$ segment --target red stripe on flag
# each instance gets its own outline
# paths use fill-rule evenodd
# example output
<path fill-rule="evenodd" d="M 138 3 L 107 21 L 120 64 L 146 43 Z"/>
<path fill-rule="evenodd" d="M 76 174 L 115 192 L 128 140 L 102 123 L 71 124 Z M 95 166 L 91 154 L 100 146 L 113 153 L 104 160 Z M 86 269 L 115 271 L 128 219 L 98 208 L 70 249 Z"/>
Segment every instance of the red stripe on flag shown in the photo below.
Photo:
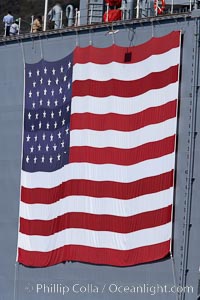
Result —
<path fill-rule="evenodd" d="M 31 204 L 37 203 L 50 204 L 68 196 L 77 195 L 96 197 L 100 198 L 104 197 L 120 199 L 124 199 L 124 200 L 133 198 L 147 194 L 154 193 L 167 189 L 173 186 L 173 169 L 172 171 L 159 175 L 141 179 L 134 182 L 127 183 L 123 183 L 106 181 L 99 182 L 87 180 L 71 180 L 64 183 L 59 186 L 50 189 L 40 188 L 29 189 L 22 186 L 21 193 L 21 201 Z"/>
<path fill-rule="evenodd" d="M 169 253 L 170 245 L 170 241 L 166 241 L 158 244 L 146 246 L 134 249 L 128 250 L 118 250 L 103 248 L 94 248 L 85 246 L 77 245 L 73 245 L 65 246 L 55 250 L 48 252 L 27 251 L 20 248 L 18 250 L 18 258 L 21 263 L 28 266 L 36 266 L 34 267 L 47 266 L 57 264 L 66 261 L 66 256 L 68 261 L 92 262 L 95 264 L 102 264 L 118 266 L 128 266 L 160 259 L 166 257 Z"/>
<path fill-rule="evenodd" d="M 134 216 L 124 217 L 109 215 L 100 215 L 85 213 L 74 212 L 72 213 L 67 213 L 54 219 L 50 220 L 27 220 L 23 218 L 20 218 L 20 232 L 29 235 L 34 235 L 47 236 L 51 235 L 68 228 L 81 228 L 98 231 L 106 231 L 122 233 L 128 233 L 144 229 L 158 226 L 163 225 L 171 221 L 171 213 L 172 205 L 164 208 L 157 210 L 152 211 L 138 214 Z"/>
<path fill-rule="evenodd" d="M 124 55 L 128 52 L 132 52 L 132 59 L 129 63 L 135 63 L 146 59 L 152 55 L 162 54 L 174 48 L 180 47 L 179 46 L 180 41 L 179 36 L 179 32 L 173 32 L 165 36 L 157 38 L 153 38 L 149 41 L 143 44 L 125 49 L 126 48 L 114 45 L 110 47 L 106 48 L 95 48 L 90 46 L 83 48 L 76 47 L 75 52 L 74 64 L 78 63 L 83 64 L 88 62 L 88 57 L 90 58 L 90 62 L 101 64 L 105 64 L 109 63 L 113 61 L 121 63 L 124 63 Z M 167 43 L 165 42 L 167 38 Z"/>
<path fill-rule="evenodd" d="M 72 114 L 71 118 L 70 127 L 71 130 L 78 129 L 90 129 L 99 131 L 108 130 L 127 131 L 131 131 L 139 129 L 146 126 L 159 123 L 175 117 L 176 117 L 177 100 L 173 100 L 163 105 L 157 107 L 149 108 L 141 112 L 135 114 L 129 115 L 122 115 L 110 113 L 104 115 L 100 115 L 89 113 L 76 113 Z"/>
<path fill-rule="evenodd" d="M 78 146 L 71 147 L 69 160 L 72 164 L 72 162 L 88 162 L 96 164 L 107 164 L 105 163 L 124 165 L 130 165 L 138 163 L 146 160 L 160 157 L 171 153 L 174 151 L 175 141 L 175 137 L 174 135 L 164 139 L 154 142 L 147 143 L 143 145 L 134 148 L 128 149 L 121 149 L 109 147 L 103 148 L 98 148 Z"/>
<path fill-rule="evenodd" d="M 137 80 L 131 81 L 122 81 L 113 79 L 106 81 L 95 81 L 90 79 L 81 81 L 79 80 L 73 82 L 73 92 L 72 90 L 73 97 L 78 96 L 82 96 L 89 95 L 99 97 L 106 97 L 112 95 L 120 97 L 134 97 L 142 94 L 150 90 L 162 88 L 172 83 L 177 82 L 178 78 L 178 65 L 170 67 L 166 70 L 159 72 L 150 73 L 150 74 L 144 77 Z"/>

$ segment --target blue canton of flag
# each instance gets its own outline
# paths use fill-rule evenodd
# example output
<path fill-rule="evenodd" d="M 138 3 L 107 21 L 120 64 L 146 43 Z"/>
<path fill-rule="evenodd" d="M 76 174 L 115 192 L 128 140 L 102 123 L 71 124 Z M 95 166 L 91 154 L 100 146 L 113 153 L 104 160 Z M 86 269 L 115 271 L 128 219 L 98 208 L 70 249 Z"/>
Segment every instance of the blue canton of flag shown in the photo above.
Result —
<path fill-rule="evenodd" d="M 70 134 L 69 130 L 70 124 L 71 99 L 72 95 L 72 53 L 70 55 L 56 62 L 49 62 L 42 60 L 36 64 L 26 64 L 25 73 L 26 88 L 25 91 L 25 102 L 24 137 L 22 170 L 30 172 L 43 171 L 50 172 L 58 169 L 68 163 L 69 155 L 69 142 Z"/>

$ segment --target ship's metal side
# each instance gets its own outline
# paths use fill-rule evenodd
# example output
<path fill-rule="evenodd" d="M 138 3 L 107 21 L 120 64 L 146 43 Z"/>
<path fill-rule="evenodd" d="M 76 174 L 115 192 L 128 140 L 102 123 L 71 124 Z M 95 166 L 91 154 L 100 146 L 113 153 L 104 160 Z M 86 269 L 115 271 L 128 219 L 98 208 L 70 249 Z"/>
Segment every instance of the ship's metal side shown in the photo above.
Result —
<path fill-rule="evenodd" d="M 187 15 L 183 16 L 148 20 L 115 24 L 113 28 L 109 26 L 96 26 L 68 32 L 64 31 L 54 34 L 32 37 L 1 43 L 0 48 L 0 172 L 1 207 L 0 212 L 0 300 L 55 299 L 153 299 L 165 300 L 170 299 L 181 299 L 190 300 L 197 299 L 200 270 L 200 237 L 199 233 L 200 223 L 199 213 L 200 209 L 199 192 L 200 168 L 200 140 L 199 131 L 200 127 L 199 86 L 199 19 L 198 14 L 193 18 Z M 157 262 L 124 268 L 105 266 L 99 266 L 75 262 L 69 262 L 46 268 L 28 268 L 15 263 L 17 244 L 18 218 L 20 191 L 21 146 L 23 114 L 24 62 L 36 63 L 42 58 L 51 62 L 62 58 L 72 51 L 77 45 L 84 47 L 90 44 L 103 48 L 115 43 L 122 46 L 137 45 L 149 40 L 153 36 L 162 36 L 174 30 L 182 30 L 182 47 L 178 128 L 177 135 L 176 184 L 174 199 L 173 259 L 169 258 Z M 137 292 L 122 292 L 118 291 L 114 292 L 116 286 L 141 286 Z M 175 285 L 184 285 L 191 288 L 184 293 L 175 293 L 175 289 L 165 292 Z M 61 290 L 65 286 L 69 287 L 70 291 L 63 295 Z M 117 30 L 114 34 L 110 30 Z"/>

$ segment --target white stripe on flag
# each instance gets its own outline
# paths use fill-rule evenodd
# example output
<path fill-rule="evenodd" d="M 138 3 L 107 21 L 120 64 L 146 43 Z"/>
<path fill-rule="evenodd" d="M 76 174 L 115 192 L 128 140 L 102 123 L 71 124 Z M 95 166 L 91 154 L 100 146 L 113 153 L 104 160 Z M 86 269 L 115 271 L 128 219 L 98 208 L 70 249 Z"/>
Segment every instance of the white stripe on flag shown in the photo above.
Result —
<path fill-rule="evenodd" d="M 131 199 L 127 200 L 123 200 L 108 198 L 96 198 L 87 196 L 71 196 L 61 199 L 57 202 L 50 204 L 28 204 L 21 201 L 20 212 L 20 217 L 29 220 L 51 220 L 59 216 L 72 212 L 77 212 L 93 214 L 101 215 L 102 214 L 107 215 L 111 215 L 123 217 L 133 216 L 141 213 L 160 209 L 169 206 L 172 202 L 171 200 L 173 196 L 173 188 L 169 188 L 169 189 L 154 193 L 141 196 Z M 35 202 L 37 203 L 37 198 Z"/>
<path fill-rule="evenodd" d="M 29 173 L 25 171 L 22 171 L 21 181 L 23 186 L 27 188 L 37 188 L 41 187 L 46 188 L 51 188 L 57 186 L 62 182 L 75 179 L 98 181 L 108 181 L 128 183 L 147 177 L 154 176 L 168 172 L 172 170 L 174 166 L 174 160 L 175 154 L 173 153 L 161 157 L 141 162 L 137 164 L 129 166 L 123 166 L 108 164 L 97 165 L 88 163 L 72 163 L 52 173 L 42 172 L 33 173 Z"/>
<path fill-rule="evenodd" d="M 125 234 L 112 232 L 108 232 L 104 231 L 102 232 L 84 229 L 66 229 L 60 232 L 54 234 L 50 236 L 29 236 L 22 233 L 19 233 L 18 247 L 28 251 L 37 251 L 46 252 L 54 250 L 59 248 L 65 245 L 82 245 L 99 248 L 107 248 L 121 250 L 127 250 L 136 248 L 144 246 L 152 245 L 166 241 L 168 241 L 171 237 L 171 222 L 157 227 L 155 227 L 141 230 Z"/>
<path fill-rule="evenodd" d="M 176 99 L 178 94 L 178 83 L 176 82 L 163 88 L 159 89 L 151 90 L 141 95 L 127 98 L 123 98 L 115 96 L 111 96 L 102 98 L 99 98 L 87 95 L 88 96 L 79 97 L 77 96 L 73 98 L 73 103 L 71 113 L 83 113 L 88 112 L 96 114 L 101 114 L 114 113 L 124 115 L 128 115 L 135 114 L 151 107 L 156 107 L 168 103 L 168 102 Z"/>
<path fill-rule="evenodd" d="M 160 72 L 165 70 L 169 68 L 169 60 L 170 62 L 170 66 L 176 66 L 179 62 L 179 48 L 175 48 L 165 53 L 158 55 L 153 55 L 145 60 L 132 64 L 125 64 L 114 62 L 108 64 L 102 65 L 104 64 L 98 65 L 94 63 L 88 63 L 84 64 L 84 69 L 81 64 L 75 64 L 73 71 L 73 80 L 84 80 L 91 79 L 97 81 L 107 81 L 111 79 L 116 79 L 122 81 L 136 80 L 144 77 L 151 73 L 156 72 Z"/>
<path fill-rule="evenodd" d="M 89 130 L 85 129 L 81 130 L 72 130 L 70 136 L 70 147 L 75 146 L 87 146 L 99 148 L 108 147 L 112 147 L 122 149 L 128 149 L 140 146 L 149 142 L 159 141 L 160 140 L 173 135 L 176 133 L 176 118 L 172 118 L 163 122 L 151 125 L 146 126 L 143 128 L 129 132 L 124 132 L 112 130 L 100 131 Z"/>

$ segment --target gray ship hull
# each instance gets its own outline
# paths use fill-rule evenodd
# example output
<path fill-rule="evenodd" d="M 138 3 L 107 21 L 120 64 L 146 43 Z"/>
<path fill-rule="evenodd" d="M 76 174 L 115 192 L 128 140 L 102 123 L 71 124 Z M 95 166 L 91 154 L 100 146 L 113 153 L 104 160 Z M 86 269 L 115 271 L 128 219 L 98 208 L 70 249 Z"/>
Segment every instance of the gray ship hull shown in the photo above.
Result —
<path fill-rule="evenodd" d="M 82 27 L 78 30 L 63 30 L 42 34 L 38 36 L 27 36 L 14 40 L 0 42 L 0 90 L 1 94 L 0 109 L 0 187 L 1 194 L 0 225 L 0 300 L 19 300 L 66 299 L 153 299 L 165 300 L 170 299 L 181 299 L 190 300 L 197 299 L 200 289 L 199 285 L 200 279 L 200 236 L 198 232 L 200 225 L 199 211 L 200 207 L 198 186 L 200 178 L 199 168 L 200 164 L 200 140 L 199 131 L 200 127 L 199 86 L 199 19 L 200 14 L 197 9 L 192 15 L 188 14 L 115 23 L 113 28 L 103 25 L 96 25 L 89 27 Z M 115 44 L 123 46 L 138 45 L 148 40 L 153 36 L 162 36 L 174 30 L 182 30 L 182 45 L 179 110 L 177 138 L 176 174 L 174 202 L 173 257 L 169 257 L 160 261 L 124 268 L 108 266 L 100 266 L 76 262 L 68 262 L 45 268 L 29 268 L 16 263 L 16 257 L 19 207 L 23 109 L 24 71 L 24 62 L 34 63 L 43 58 L 49 61 L 54 61 L 62 58 L 68 54 L 77 46 L 84 47 L 90 44 L 103 48 Z M 109 34 L 109 30 L 116 30 L 116 33 Z"/>

